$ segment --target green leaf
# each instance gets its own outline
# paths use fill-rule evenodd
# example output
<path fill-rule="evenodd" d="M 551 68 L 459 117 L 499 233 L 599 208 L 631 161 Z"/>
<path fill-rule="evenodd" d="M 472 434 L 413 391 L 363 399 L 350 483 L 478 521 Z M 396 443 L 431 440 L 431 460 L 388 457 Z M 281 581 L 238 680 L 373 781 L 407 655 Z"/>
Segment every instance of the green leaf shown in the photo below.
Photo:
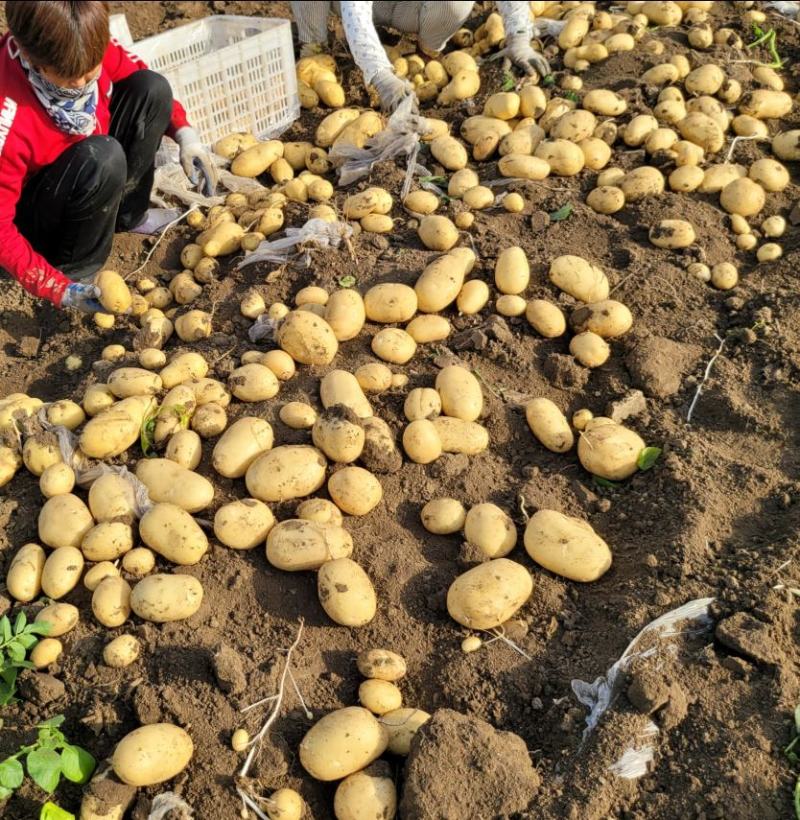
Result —
<path fill-rule="evenodd" d="M 47 621 L 38 621 L 38 620 L 28 625 L 27 630 L 28 634 L 43 635 L 48 635 L 52 629 L 52 624 Z"/>
<path fill-rule="evenodd" d="M 55 804 L 49 801 L 43 805 L 40 813 L 39 820 L 75 820 L 75 815 L 61 808 Z"/>
<path fill-rule="evenodd" d="M 542 86 L 549 87 L 555 85 L 556 81 L 554 75 L 548 74 L 543 77 L 541 83 Z"/>
<path fill-rule="evenodd" d="M 2 786 L 0 786 L 0 800 L 4 800 L 12 795 L 13 791 Z"/>
<path fill-rule="evenodd" d="M 25 659 L 25 649 L 15 641 L 7 645 L 6 650 L 11 660 L 16 663 L 22 663 Z"/>
<path fill-rule="evenodd" d="M 66 719 L 64 715 L 59 714 L 37 725 L 37 728 L 52 728 L 56 729 L 60 727 L 64 723 Z"/>
<path fill-rule="evenodd" d="M 571 203 L 568 203 L 556 211 L 549 214 L 550 222 L 556 222 L 566 220 L 573 212 L 573 207 Z"/>
<path fill-rule="evenodd" d="M 646 471 L 652 468 L 662 453 L 662 449 L 657 447 L 645 447 L 638 456 L 637 463 L 638 470 Z"/>
<path fill-rule="evenodd" d="M 447 176 L 438 175 L 428 175 L 420 178 L 420 183 L 430 182 L 439 185 L 444 184 L 448 182 Z"/>
<path fill-rule="evenodd" d="M 11 626 L 11 622 L 7 616 L 3 616 L 0 620 L 0 630 L 2 633 L 2 639 L 4 643 L 11 640 L 13 636 L 13 632 Z"/>
<path fill-rule="evenodd" d="M 24 777 L 24 771 L 21 763 L 15 758 L 11 757 L 0 762 L 0 786 L 10 790 L 17 789 L 22 784 Z"/>
<path fill-rule="evenodd" d="M 0 669 L 0 706 L 8 705 L 13 700 L 16 690 L 17 667 L 8 667 L 4 669 Z"/>
<path fill-rule="evenodd" d="M 357 281 L 355 276 L 351 275 L 346 275 L 339 278 L 338 283 L 341 287 L 346 288 L 350 288 L 354 286 Z"/>
<path fill-rule="evenodd" d="M 601 487 L 610 488 L 616 488 L 620 486 L 620 484 L 595 475 L 593 478 L 596 484 Z"/>
<path fill-rule="evenodd" d="M 40 788 L 49 794 L 53 792 L 58 785 L 61 775 L 61 757 L 54 749 L 35 749 L 28 754 L 26 760 L 28 774 Z"/>
<path fill-rule="evenodd" d="M 505 92 L 511 91 L 515 89 L 516 84 L 516 80 L 513 74 L 509 72 L 504 72 L 503 76 L 503 80 L 501 86 L 501 90 Z"/>
<path fill-rule="evenodd" d="M 21 631 L 22 632 L 27 624 L 27 617 L 24 611 L 20 611 L 15 621 L 14 628 L 14 632 L 17 636 Z"/>
<path fill-rule="evenodd" d="M 563 93 L 563 98 L 567 99 L 576 103 L 580 101 L 580 97 L 574 90 L 568 90 Z"/>
<path fill-rule="evenodd" d="M 22 646 L 26 650 L 30 649 L 38 643 L 38 639 L 35 635 L 28 633 L 24 633 L 17 636 L 16 643 Z"/>
<path fill-rule="evenodd" d="M 71 781 L 80 784 L 86 783 L 91 776 L 96 766 L 96 761 L 90 753 L 80 747 L 71 745 L 66 745 L 61 753 L 61 769 L 65 777 Z"/>

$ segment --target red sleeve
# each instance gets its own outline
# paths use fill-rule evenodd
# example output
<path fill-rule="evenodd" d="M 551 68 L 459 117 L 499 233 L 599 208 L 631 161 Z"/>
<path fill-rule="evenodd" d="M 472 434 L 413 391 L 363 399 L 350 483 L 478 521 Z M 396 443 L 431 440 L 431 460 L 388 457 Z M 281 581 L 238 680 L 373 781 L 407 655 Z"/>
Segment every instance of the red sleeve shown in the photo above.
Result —
<path fill-rule="evenodd" d="M 109 72 L 109 76 L 112 82 L 123 80 L 136 71 L 149 68 L 145 62 L 127 51 L 113 39 L 109 45 L 104 58 L 103 67 Z M 179 128 L 190 126 L 185 111 L 179 101 L 173 99 L 173 107 L 171 120 L 167 135 L 173 138 Z"/>
<path fill-rule="evenodd" d="M 27 290 L 38 297 L 47 299 L 59 306 L 65 290 L 71 280 L 47 262 L 45 258 L 35 252 L 28 241 L 22 235 L 14 223 L 16 208 L 26 174 L 28 153 L 24 141 L 14 134 L 13 118 L 5 135 L 0 132 L 0 139 L 5 136 L 4 144 L 0 144 L 0 267 L 9 273 Z M 11 105 L 16 111 L 16 103 L 10 98 L 5 98 L 0 105 L 0 112 L 6 115 Z"/>

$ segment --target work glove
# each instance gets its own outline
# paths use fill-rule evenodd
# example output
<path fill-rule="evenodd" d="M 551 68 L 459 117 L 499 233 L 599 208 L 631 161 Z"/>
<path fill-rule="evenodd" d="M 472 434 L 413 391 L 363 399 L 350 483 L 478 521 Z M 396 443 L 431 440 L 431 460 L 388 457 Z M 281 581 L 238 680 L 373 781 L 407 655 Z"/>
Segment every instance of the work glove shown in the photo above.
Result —
<path fill-rule="evenodd" d="M 86 313 L 90 313 L 103 312 L 104 309 L 98 300 L 100 295 L 100 290 L 95 284 L 88 284 L 74 283 L 67 286 L 62 297 L 59 307 L 63 309 L 70 308 Z"/>
<path fill-rule="evenodd" d="M 527 75 L 531 75 L 536 71 L 542 78 L 552 73 L 549 64 L 543 55 L 534 50 L 525 34 L 512 34 L 506 38 L 505 56 L 509 59 L 512 65 Z"/>
<path fill-rule="evenodd" d="M 411 85 L 408 81 L 400 78 L 390 69 L 381 69 L 372 79 L 371 83 L 377 92 L 381 102 L 381 107 L 388 113 L 393 113 L 405 99 L 412 98 L 411 109 L 412 113 L 418 113 L 418 105 L 415 94 Z"/>
<path fill-rule="evenodd" d="M 218 172 L 209 149 L 203 145 L 197 132 L 192 128 L 187 126 L 179 129 L 174 136 L 179 148 L 179 155 L 180 163 L 186 175 L 193 184 L 198 185 L 199 192 L 207 196 L 214 196 L 218 181 Z M 198 184 L 198 174 L 202 176 L 202 186 Z"/>

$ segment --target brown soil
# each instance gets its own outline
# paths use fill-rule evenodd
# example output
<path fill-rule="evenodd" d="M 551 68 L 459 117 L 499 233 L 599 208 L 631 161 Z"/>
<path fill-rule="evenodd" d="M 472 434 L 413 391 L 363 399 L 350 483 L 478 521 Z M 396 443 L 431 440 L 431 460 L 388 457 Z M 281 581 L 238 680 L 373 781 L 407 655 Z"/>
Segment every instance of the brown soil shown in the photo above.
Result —
<path fill-rule="evenodd" d="M 636 319 L 633 331 L 615 343 L 609 364 L 590 372 L 575 365 L 565 339 L 542 340 L 521 319 L 453 316 L 453 344 L 425 347 L 406 368 L 412 386 L 431 386 L 437 366 L 457 356 L 481 376 L 492 447 L 478 457 L 447 456 L 427 467 L 406 463 L 399 472 L 381 476 L 385 501 L 367 517 L 348 519 L 357 559 L 375 583 L 380 607 L 374 622 L 359 630 L 334 627 L 320 608 L 313 573 L 286 574 L 269 567 L 261 549 L 240 553 L 215 544 L 200 565 L 180 570 L 200 577 L 206 593 L 202 609 L 188 621 L 160 626 L 133 620 L 128 626 L 143 642 L 142 658 L 124 671 L 103 666 L 100 653 L 109 636 L 89 615 L 89 594 L 81 587 L 68 597 L 86 615 L 65 641 L 65 659 L 51 672 L 65 685 L 3 709 L 0 757 L 31 738 L 37 721 L 64 712 L 68 736 L 103 760 L 122 736 L 142 723 L 169 720 L 190 729 L 197 751 L 190 767 L 170 784 L 204 820 L 240 817 L 233 782 L 242 758 L 230 749 L 230 733 L 240 725 L 256 732 L 264 713 L 239 714 L 241 707 L 274 693 L 281 660 L 304 617 L 305 635 L 294 656 L 297 682 L 314 716 L 357 701 L 356 653 L 378 645 L 403 653 L 410 671 L 400 684 L 407 705 L 458 711 L 521 737 L 542 782 L 516 817 L 594 819 L 789 818 L 794 775 L 783 756 L 793 708 L 799 699 L 796 602 L 800 519 L 800 297 L 797 286 L 798 232 L 790 226 L 779 262 L 755 267 L 753 255 L 738 252 L 714 196 L 667 194 L 628 206 L 615 216 L 598 216 L 583 203 L 595 175 L 586 171 L 574 179 L 516 186 L 527 198 L 526 213 L 479 212 L 470 236 L 480 259 L 473 274 L 491 281 L 495 258 L 509 244 L 522 245 L 531 261 L 532 284 L 526 296 L 555 298 L 546 276 L 549 259 L 561 253 L 581 253 L 602 267 Z M 446 614 L 447 585 L 473 560 L 455 536 L 432 536 L 419 525 L 420 505 L 445 494 L 469 504 L 493 500 L 524 524 L 524 515 L 544 506 L 588 519 L 614 550 L 614 566 L 598 583 L 577 586 L 533 566 L 520 546 L 513 555 L 534 573 L 535 593 L 506 631 L 531 660 L 498 641 L 471 655 L 459 650 L 464 633 Z M 289 300 L 303 284 L 334 286 L 343 275 L 355 275 L 360 289 L 385 280 L 412 282 L 434 254 L 422 248 L 402 209 L 396 209 L 397 230 L 388 237 L 361 235 L 348 251 L 312 252 L 310 268 L 292 264 L 275 277 L 263 265 L 234 272 L 205 289 L 198 306 L 214 310 L 214 336 L 196 347 L 216 361 L 215 375 L 223 379 L 250 345 L 237 302 L 246 288 L 257 284 L 267 301 Z M 7 281 L 2 288 L 0 395 L 21 390 L 48 400 L 81 395 L 105 344 L 131 345 L 131 326 L 99 332 L 90 322 L 39 304 Z M 614 488 L 596 485 L 571 454 L 544 451 L 528 431 L 520 402 L 532 395 L 549 396 L 567 411 L 635 412 L 626 422 L 664 452 L 655 467 Z M 714 597 L 712 631 L 682 637 L 675 652 L 635 663 L 621 694 L 596 731 L 582 744 L 585 713 L 569 684 L 602 676 L 646 623 L 693 598 Z M 470 805 L 470 756 L 443 712 L 437 719 L 438 758 L 415 759 L 405 818 L 487 818 L 506 811 L 508 793 L 482 794 L 479 812 Z M 310 724 L 292 693 L 253 774 L 262 793 L 285 785 L 299 789 L 316 819 L 332 818 L 333 785 L 312 781 L 298 764 L 296 747 Z M 213 12 L 288 16 L 286 2 L 120 3 L 137 38 Z M 16 548 L 34 539 L 41 500 L 36 480 L 23 470 L 0 494 L 0 574 Z M 592 68 L 585 85 L 620 89 L 636 114 L 655 104 L 657 89 L 641 88 L 636 78 L 656 61 L 639 49 Z M 276 419 L 281 401 L 316 401 L 320 369 L 303 367 L 272 402 L 232 406 L 230 416 L 259 414 L 273 423 L 279 444 L 308 440 Z M 648 775 L 637 781 L 622 780 L 607 771 L 646 725 L 645 713 L 660 727 Z M 648 226 L 666 216 L 691 219 L 699 241 L 684 253 L 656 249 L 647 241 Z M 685 273 L 690 259 L 737 262 L 742 280 L 734 291 L 718 292 Z M 797 91 L 798 29 L 775 18 L 790 91 Z M 0 811 L 12 820 L 36 817 L 44 795 L 27 784 Z M 121 235 L 109 265 L 123 271 L 138 267 L 149 241 Z M 189 230 L 183 228 L 160 248 L 145 272 L 174 271 Z M 370 359 L 369 332 L 344 345 L 334 365 L 351 370 Z M 375 398 L 375 411 L 400 432 L 404 390 Z M 764 214 L 788 214 L 800 192 L 794 181 L 782 194 L 770 194 Z M 691 419 L 685 419 L 706 365 L 720 342 L 727 339 Z M 214 476 L 217 505 L 244 493 L 243 483 Z M 403 172 L 391 165 L 376 168 L 370 180 L 397 192 Z M 324 112 L 305 113 L 286 138 L 308 138 Z M 673 52 L 686 52 L 685 30 L 652 31 Z M 732 3 L 717 3 L 714 14 L 748 36 Z M 81 789 L 68 784 L 57 791 L 58 804 L 77 812 Z M 480 99 L 442 112 L 454 125 L 480 108 Z M 735 159 L 746 163 L 765 151 L 752 142 L 738 145 Z M 485 73 L 482 93 L 498 90 L 501 71 L 494 62 Z M 147 817 L 147 801 L 165 788 L 140 790 L 135 817 Z M 573 216 L 551 225 L 543 215 L 570 202 Z M 626 168 L 642 162 L 641 152 L 616 150 L 615 159 Z M 85 366 L 70 374 L 63 364 L 68 354 L 81 355 Z M 691 59 L 731 59 L 722 47 Z M 391 760 L 397 782 L 403 785 L 403 760 Z M 436 805 L 418 791 L 436 783 Z M 291 517 L 293 505 L 276 505 L 278 518 Z M 301 224 L 304 212 L 293 206 L 289 224 Z M 633 388 L 645 397 L 618 406 Z M 356 71 L 347 67 L 348 86 L 357 87 Z M 201 471 L 211 476 L 208 445 Z"/>

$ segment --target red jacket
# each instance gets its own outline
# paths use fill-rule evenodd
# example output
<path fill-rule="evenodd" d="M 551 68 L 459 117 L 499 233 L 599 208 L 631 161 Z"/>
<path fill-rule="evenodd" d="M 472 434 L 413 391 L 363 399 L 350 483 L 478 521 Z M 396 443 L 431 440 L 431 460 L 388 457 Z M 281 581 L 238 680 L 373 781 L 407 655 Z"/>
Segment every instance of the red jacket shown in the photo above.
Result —
<path fill-rule="evenodd" d="M 71 280 L 36 253 L 14 224 L 16 207 L 26 181 L 44 167 L 54 162 L 63 151 L 85 137 L 68 134 L 58 128 L 36 97 L 19 62 L 9 55 L 8 34 L 0 38 L 0 267 L 19 281 L 25 289 L 37 296 L 48 299 L 59 305 L 64 292 Z M 147 65 L 127 52 L 113 40 L 105 53 L 98 82 L 99 96 L 96 112 L 97 126 L 94 134 L 107 135 L 110 121 L 109 105 L 113 83 L 124 79 Z M 168 134 L 172 136 L 177 129 L 189 125 L 183 107 L 175 100 Z"/>

